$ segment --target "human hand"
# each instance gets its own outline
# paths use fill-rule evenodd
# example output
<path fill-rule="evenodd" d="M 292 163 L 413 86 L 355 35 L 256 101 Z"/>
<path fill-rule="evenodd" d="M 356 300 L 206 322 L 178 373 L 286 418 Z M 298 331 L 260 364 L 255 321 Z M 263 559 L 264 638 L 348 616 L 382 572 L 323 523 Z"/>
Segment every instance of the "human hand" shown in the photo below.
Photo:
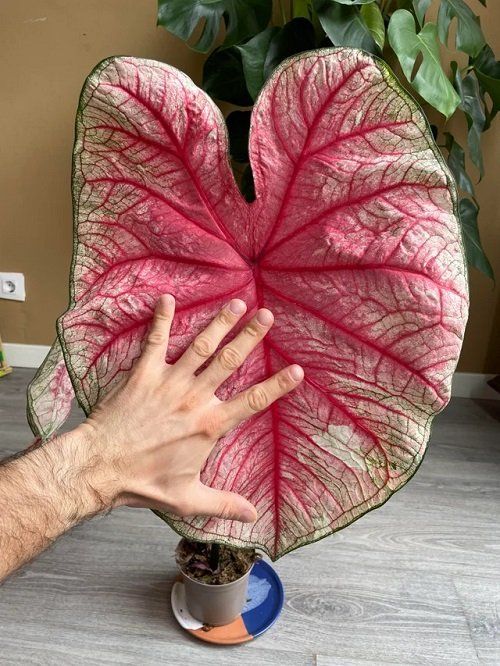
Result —
<path fill-rule="evenodd" d="M 85 451 L 91 462 L 87 482 L 105 505 L 114 506 L 124 505 L 160 509 L 183 517 L 202 515 L 252 522 L 258 517 L 254 506 L 239 494 L 208 488 L 200 480 L 200 471 L 218 439 L 242 421 L 295 388 L 303 378 L 303 369 L 297 365 L 292 365 L 226 401 L 219 400 L 213 392 L 238 368 L 271 328 L 274 316 L 268 309 L 260 309 L 231 342 L 222 347 L 207 367 L 198 375 L 193 374 L 210 356 L 247 310 L 245 303 L 237 298 L 230 301 L 194 340 L 175 364 L 166 364 L 165 359 L 175 307 L 174 298 L 165 294 L 159 300 L 143 352 L 128 376 L 101 401 L 78 430 L 85 440 Z"/>

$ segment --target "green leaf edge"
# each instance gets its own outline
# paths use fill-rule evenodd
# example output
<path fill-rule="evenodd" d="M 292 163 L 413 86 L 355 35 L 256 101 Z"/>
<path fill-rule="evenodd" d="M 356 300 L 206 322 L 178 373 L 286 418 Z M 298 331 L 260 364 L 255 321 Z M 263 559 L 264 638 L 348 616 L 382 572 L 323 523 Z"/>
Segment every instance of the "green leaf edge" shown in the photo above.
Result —
<path fill-rule="evenodd" d="M 27 387 L 26 392 L 27 399 L 26 404 L 26 417 L 31 430 L 35 437 L 39 437 L 44 440 L 51 436 L 41 425 L 37 415 L 36 411 L 33 407 L 34 400 L 32 392 L 43 372 L 46 363 L 48 362 L 51 355 L 55 350 L 56 346 L 61 346 L 57 337 L 56 338 L 48 352 Z"/>

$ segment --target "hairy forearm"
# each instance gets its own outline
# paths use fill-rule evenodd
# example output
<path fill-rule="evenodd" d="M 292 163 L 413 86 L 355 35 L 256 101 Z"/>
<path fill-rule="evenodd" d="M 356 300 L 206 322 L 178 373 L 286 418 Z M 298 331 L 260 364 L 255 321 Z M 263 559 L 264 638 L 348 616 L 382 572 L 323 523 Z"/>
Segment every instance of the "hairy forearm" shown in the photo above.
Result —
<path fill-rule="evenodd" d="M 48 547 L 56 538 L 81 521 L 105 510 L 110 506 L 108 498 L 96 490 L 98 484 L 93 482 L 99 478 L 99 460 L 93 457 L 81 429 L 72 430 L 23 455 L 0 464 L 0 581 Z"/>

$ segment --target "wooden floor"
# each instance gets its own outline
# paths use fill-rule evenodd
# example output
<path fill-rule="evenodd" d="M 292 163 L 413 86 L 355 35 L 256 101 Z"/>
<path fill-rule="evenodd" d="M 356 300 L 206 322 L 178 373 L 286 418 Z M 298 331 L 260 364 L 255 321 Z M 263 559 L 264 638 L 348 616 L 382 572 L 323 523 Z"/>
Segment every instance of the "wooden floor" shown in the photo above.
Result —
<path fill-rule="evenodd" d="M 282 616 L 270 631 L 250 643 L 230 648 L 201 644 L 178 628 L 169 606 L 169 593 L 175 570 L 173 551 L 178 537 L 148 510 L 123 509 L 77 527 L 42 556 L 0 587 L 0 664 L 52 664 L 70 665 L 109 664 L 222 665 L 236 664 L 302 666 L 402 664 L 500 664 L 500 403 L 455 399 L 435 422 L 429 452 L 414 479 L 385 505 L 338 534 L 287 555 L 275 564 L 285 586 L 286 602 Z M 25 387 L 32 371 L 20 371 L 0 380 L 0 457 L 21 449 L 31 438 L 25 419 Z"/>

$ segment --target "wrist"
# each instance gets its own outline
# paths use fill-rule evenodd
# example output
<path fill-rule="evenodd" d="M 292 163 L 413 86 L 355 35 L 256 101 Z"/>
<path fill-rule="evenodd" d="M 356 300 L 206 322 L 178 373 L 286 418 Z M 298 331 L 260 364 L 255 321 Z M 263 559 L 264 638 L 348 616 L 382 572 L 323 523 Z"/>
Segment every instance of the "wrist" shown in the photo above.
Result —
<path fill-rule="evenodd" d="M 75 524 L 81 520 L 113 508 L 114 496 L 114 486 L 104 459 L 99 450 L 98 444 L 82 424 L 73 430 L 57 437 L 40 447 L 39 451 L 43 459 L 43 463 L 46 467 L 51 484 L 58 489 L 63 510 L 70 524 Z"/>

